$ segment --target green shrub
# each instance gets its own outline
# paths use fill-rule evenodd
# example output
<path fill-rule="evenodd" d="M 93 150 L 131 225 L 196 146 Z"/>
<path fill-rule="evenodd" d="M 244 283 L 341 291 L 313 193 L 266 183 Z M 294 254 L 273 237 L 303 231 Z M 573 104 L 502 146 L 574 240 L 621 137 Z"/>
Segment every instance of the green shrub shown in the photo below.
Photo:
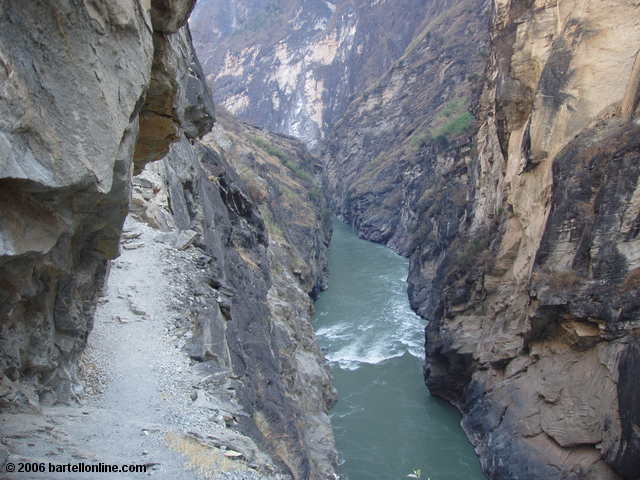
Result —
<path fill-rule="evenodd" d="M 267 140 L 260 137 L 254 136 L 251 141 L 258 147 L 270 155 L 278 158 L 282 163 L 286 167 L 301 179 L 309 183 L 313 182 L 313 176 L 299 165 L 292 161 L 286 153 L 276 147 Z"/>
<path fill-rule="evenodd" d="M 461 113 L 465 111 L 466 98 L 457 98 L 450 101 L 440 110 L 439 114 L 449 119 L 452 115 Z"/>
<path fill-rule="evenodd" d="M 297 176 L 301 179 L 309 183 L 313 183 L 313 178 L 311 174 L 305 170 L 300 166 L 295 164 L 288 160 L 283 160 L 283 164 Z"/>
<path fill-rule="evenodd" d="M 253 143 L 261 149 L 270 155 L 278 158 L 284 162 L 288 161 L 288 157 L 287 154 L 273 145 L 267 140 L 260 137 L 254 136 L 252 139 Z"/>
<path fill-rule="evenodd" d="M 434 137 L 445 137 L 448 139 L 455 137 L 464 133 L 470 129 L 473 126 L 475 119 L 471 113 L 467 111 L 465 112 L 445 124 L 434 133 Z"/>
<path fill-rule="evenodd" d="M 449 140 L 466 132 L 473 126 L 475 119 L 471 113 L 466 110 L 467 97 L 456 98 L 451 100 L 440 109 L 433 121 L 431 125 L 442 125 L 438 128 L 432 128 L 429 130 L 420 129 L 415 132 L 410 136 L 409 141 L 412 148 L 417 151 L 425 144 L 435 142 L 445 148 L 449 145 Z"/>
<path fill-rule="evenodd" d="M 427 131 L 421 131 L 413 133 L 409 139 L 411 146 L 414 150 L 418 150 L 425 144 L 429 143 L 432 139 L 431 134 Z"/>
<path fill-rule="evenodd" d="M 321 204 L 322 196 L 320 189 L 316 187 L 313 187 L 309 189 L 308 194 L 310 199 L 314 204 L 319 205 Z"/>
<path fill-rule="evenodd" d="M 467 239 L 460 250 L 456 251 L 456 260 L 459 267 L 463 268 L 467 268 L 475 264 L 480 260 L 490 254 L 490 248 L 491 236 L 488 230 L 483 228 L 478 230 L 473 237 Z"/>

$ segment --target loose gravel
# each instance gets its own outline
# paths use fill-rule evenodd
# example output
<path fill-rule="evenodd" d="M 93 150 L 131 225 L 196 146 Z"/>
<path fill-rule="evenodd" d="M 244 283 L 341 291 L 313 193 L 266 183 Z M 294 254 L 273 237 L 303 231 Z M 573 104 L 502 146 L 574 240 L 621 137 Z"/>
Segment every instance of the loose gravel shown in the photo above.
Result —
<path fill-rule="evenodd" d="M 0 415 L 12 453 L 9 460 L 60 463 L 76 462 L 148 465 L 145 474 L 99 474 L 101 479 L 141 478 L 151 476 L 162 479 L 181 480 L 284 480 L 290 477 L 274 474 L 270 459 L 249 439 L 234 429 L 235 419 L 245 414 L 233 397 L 233 388 L 224 388 L 234 381 L 222 375 L 212 375 L 203 364 L 190 359 L 187 349 L 192 333 L 193 314 L 201 301 L 199 294 L 209 259 L 199 249 L 191 246 L 179 251 L 171 243 L 172 234 L 161 233 L 129 217 L 124 227 L 122 256 L 112 263 L 106 288 L 97 308 L 94 328 L 80 363 L 81 378 L 84 389 L 81 406 L 57 406 L 44 409 L 42 415 Z M 13 478 L 24 480 L 31 478 L 66 478 L 62 476 L 16 473 Z M 73 474 L 73 480 L 95 479 L 97 474 Z"/>

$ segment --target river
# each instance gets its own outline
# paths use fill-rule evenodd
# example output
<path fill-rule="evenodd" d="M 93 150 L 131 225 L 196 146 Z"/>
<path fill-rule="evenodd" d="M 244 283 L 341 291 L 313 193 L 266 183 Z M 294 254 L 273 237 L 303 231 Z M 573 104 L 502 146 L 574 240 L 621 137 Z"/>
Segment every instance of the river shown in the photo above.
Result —
<path fill-rule="evenodd" d="M 407 260 L 383 246 L 359 239 L 348 226 L 336 220 L 329 255 L 330 278 L 328 290 L 322 293 L 316 303 L 315 325 L 320 344 L 331 365 L 339 399 L 331 414 L 338 449 L 343 457 L 342 474 L 347 480 L 401 480 L 416 469 L 421 469 L 423 480 L 484 480 L 477 457 L 459 425 L 460 417 L 457 411 L 444 402 L 430 395 L 422 379 L 424 321 L 411 310 L 406 293 Z"/>

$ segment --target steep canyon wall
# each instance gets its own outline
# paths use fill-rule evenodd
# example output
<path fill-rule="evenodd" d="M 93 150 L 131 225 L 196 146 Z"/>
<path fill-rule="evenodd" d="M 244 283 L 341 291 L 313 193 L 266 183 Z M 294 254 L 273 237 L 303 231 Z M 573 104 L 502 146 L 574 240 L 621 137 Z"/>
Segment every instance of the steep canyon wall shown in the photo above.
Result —
<path fill-rule="evenodd" d="M 200 55 L 209 84 L 213 87 L 215 100 L 240 118 L 271 130 L 301 138 L 308 146 L 316 147 L 327 131 L 340 117 L 351 100 L 371 82 L 380 76 L 403 54 L 423 16 L 425 0 L 396 0 L 389 9 L 389 2 L 376 0 L 306 2 L 299 0 L 274 1 L 236 0 L 206 0 L 199 2 L 190 23 L 194 33 L 195 45 Z"/>
<path fill-rule="evenodd" d="M 318 166 L 302 144 L 292 139 L 271 134 L 238 122 L 221 110 L 214 130 L 199 143 L 192 144 L 183 138 L 163 161 L 170 208 L 178 230 L 197 233 L 196 247 L 202 250 L 208 260 L 207 276 L 199 282 L 196 291 L 199 300 L 189 309 L 194 331 L 189 354 L 220 375 L 219 383 L 228 382 L 248 415 L 237 418 L 239 430 L 253 438 L 278 461 L 283 472 L 297 479 L 333 479 L 338 462 L 328 411 L 336 399 L 328 368 L 316 342 L 311 322 L 313 311 L 312 298 L 326 283 L 326 255 L 330 234 L 327 210 L 319 190 Z"/>
<path fill-rule="evenodd" d="M 408 122 L 404 115 L 394 122 L 382 95 L 372 101 L 369 91 L 355 101 L 328 144 L 328 185 L 337 210 L 367 238 L 387 244 L 412 258 L 409 293 L 414 308 L 428 320 L 426 378 L 431 391 L 457 405 L 464 414 L 463 426 L 479 452 L 484 468 L 494 478 L 637 478 L 638 465 L 637 408 L 629 399 L 637 399 L 638 306 L 637 203 L 638 174 L 637 57 L 639 42 L 638 2 L 495 2 L 490 15 L 490 51 L 478 53 L 486 59 L 486 67 L 462 66 L 473 86 L 480 75 L 485 83 L 477 97 L 472 87 L 467 111 L 474 117 L 466 132 L 462 120 L 438 128 L 437 113 L 455 108 L 448 102 L 425 120 L 430 132 L 419 140 L 418 153 L 407 153 L 414 134 L 384 141 L 384 129 Z M 442 59 L 430 68 L 452 83 L 459 78 Z M 419 100 L 422 89 L 435 90 L 442 84 L 433 81 L 402 92 Z M 390 74 L 384 86 L 387 92 L 408 76 Z M 453 14 L 446 25 L 477 19 L 477 8 L 467 20 Z M 466 57 L 471 59 L 476 50 L 467 43 Z"/>
<path fill-rule="evenodd" d="M 398 49 L 386 50 L 386 35 L 341 57 L 348 67 L 361 49 L 363 56 L 375 56 L 382 70 L 362 70 L 356 61 L 352 72 L 360 78 L 346 97 L 339 88 L 320 98 L 323 110 L 335 112 L 323 117 L 325 186 L 332 208 L 366 238 L 386 244 L 410 258 L 409 294 L 413 307 L 428 320 L 425 377 L 431 391 L 455 404 L 464 414 L 463 425 L 491 478 L 635 479 L 640 469 L 638 447 L 638 301 L 638 113 L 640 66 L 640 4 L 633 0 L 594 0 L 460 1 L 432 0 L 417 5 Z M 299 78 L 283 74 L 292 54 L 304 58 L 304 50 L 285 40 L 279 48 L 259 37 L 252 45 L 235 46 L 208 67 L 211 81 L 223 83 L 220 100 L 253 121 L 309 139 L 313 137 L 287 126 L 281 119 L 299 114 L 296 97 L 304 96 L 301 105 L 319 97 L 299 89 L 280 88 L 277 78 Z M 249 10 L 243 2 L 226 2 L 226 10 L 239 32 Z M 373 1 L 361 6 L 395 19 L 401 7 L 391 2 Z M 321 38 L 293 20 L 279 38 Z M 324 67 L 303 61 L 296 75 L 320 75 Z M 260 93 L 251 89 L 253 67 L 259 70 Z M 221 30 L 216 35 L 223 43 L 239 37 Z M 358 2 L 335 2 L 336 13 Z M 285 109 L 274 116 L 274 105 Z"/>

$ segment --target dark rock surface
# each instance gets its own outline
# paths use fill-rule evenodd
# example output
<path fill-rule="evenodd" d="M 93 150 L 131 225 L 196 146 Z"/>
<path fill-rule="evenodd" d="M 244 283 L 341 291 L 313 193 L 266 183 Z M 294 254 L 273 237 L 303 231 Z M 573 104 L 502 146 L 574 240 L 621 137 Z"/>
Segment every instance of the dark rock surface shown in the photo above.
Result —
<path fill-rule="evenodd" d="M 203 81 L 204 77 L 201 67 L 191 43 L 191 36 L 188 28 L 183 28 L 172 34 L 154 33 L 153 39 L 154 51 L 149 88 L 140 115 L 140 130 L 134 154 L 134 173 L 140 173 L 147 163 L 164 157 L 169 151 L 170 145 L 179 138 L 182 131 L 189 138 L 198 138 L 211 130 L 214 120 L 211 93 Z"/>
<path fill-rule="evenodd" d="M 2 390 L 0 402 L 4 407 L 18 408 L 38 406 L 38 396 L 53 394 L 62 403 L 78 396 L 73 387 L 78 356 L 83 349 L 90 331 L 98 293 L 106 272 L 107 260 L 118 255 L 118 243 L 129 200 L 132 158 L 149 144 L 163 145 L 155 150 L 167 149 L 181 128 L 194 137 L 211 129 L 213 115 L 208 90 L 202 81 L 186 26 L 173 35 L 152 31 L 150 13 L 135 2 L 101 4 L 81 1 L 70 4 L 51 5 L 45 2 L 2 2 L 1 37 L 3 95 L 0 99 L 1 117 L 0 203 L 3 214 L 0 225 L 1 249 L 0 253 L 1 305 L 0 309 Z M 150 126 L 145 118 L 159 95 L 169 104 L 162 120 L 171 124 L 172 133 Z M 161 3 L 174 18 L 171 32 L 186 23 L 186 2 L 169 2 L 152 2 L 154 9 Z M 171 95 L 167 96 L 166 85 L 172 85 Z M 152 159 L 141 155 L 143 162 Z"/>
<path fill-rule="evenodd" d="M 92 2 L 58 5 L 41 2 L 18 3 L 5 0 L 0 8 L 2 28 L 0 42 L 3 94 L 0 100 L 0 167 L 1 197 L 0 306 L 2 392 L 0 396 L 3 408 L 37 406 L 38 396 L 49 391 L 65 402 L 75 396 L 72 388 L 77 355 L 83 350 L 91 325 L 97 294 L 105 274 L 106 260 L 118 254 L 118 241 L 128 202 L 130 167 L 138 130 L 137 114 L 149 81 L 153 48 L 148 14 L 111 4 L 98 7 Z"/>
<path fill-rule="evenodd" d="M 165 163 L 171 208 L 181 229 L 191 228 L 201 235 L 198 245 L 209 259 L 208 291 L 203 307 L 195 312 L 193 341 L 190 347 L 191 356 L 217 370 L 228 370 L 227 375 L 235 380 L 239 401 L 251 416 L 240 419 L 240 430 L 258 440 L 293 478 L 316 479 L 334 478 L 337 460 L 328 412 L 335 399 L 327 366 L 316 344 L 311 322 L 312 310 L 311 295 L 323 286 L 325 278 L 329 225 L 323 210 L 322 196 L 309 196 L 308 191 L 320 182 L 314 178 L 313 159 L 300 143 L 287 138 L 270 135 L 239 123 L 223 112 L 218 116 L 224 119 L 204 141 L 210 146 L 192 145 L 184 139 L 173 148 Z M 235 169 L 246 174 L 238 176 Z"/>

